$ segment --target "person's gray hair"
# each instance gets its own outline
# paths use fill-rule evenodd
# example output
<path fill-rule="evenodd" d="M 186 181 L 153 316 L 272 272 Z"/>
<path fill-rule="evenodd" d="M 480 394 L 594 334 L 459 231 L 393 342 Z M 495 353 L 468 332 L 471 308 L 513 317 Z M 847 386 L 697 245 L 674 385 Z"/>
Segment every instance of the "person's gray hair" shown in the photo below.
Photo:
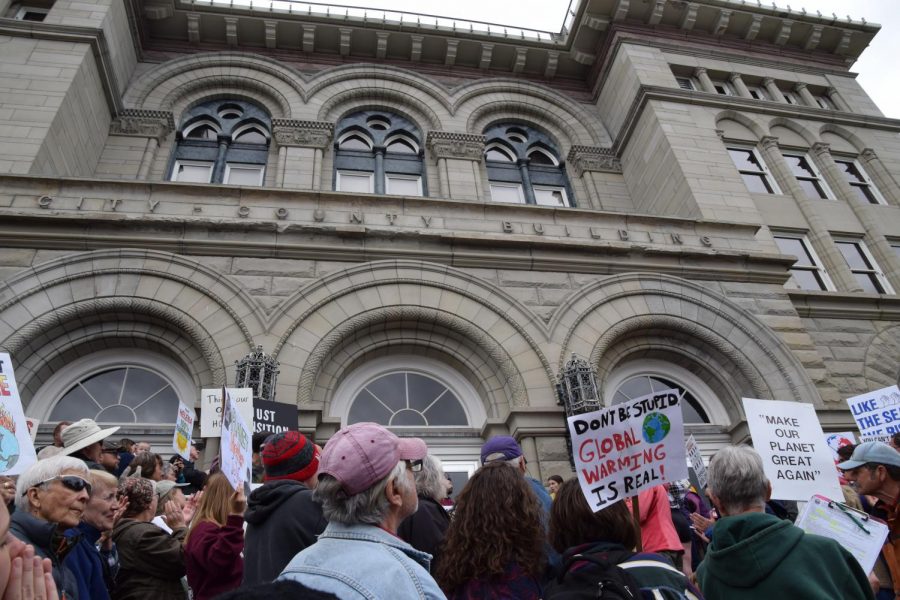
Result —
<path fill-rule="evenodd" d="M 765 474 L 762 460 L 757 450 L 745 445 L 740 446 L 728 446 L 718 451 L 711 460 L 707 470 L 708 484 L 710 493 L 718 498 L 722 511 L 729 515 L 737 515 L 753 509 L 763 508 L 767 499 L 769 482 Z"/>
<path fill-rule="evenodd" d="M 350 525 L 363 523 L 377 525 L 381 524 L 389 514 L 390 505 L 385 493 L 387 485 L 392 480 L 401 491 L 408 491 L 410 486 L 406 476 L 406 461 L 400 460 L 388 475 L 367 489 L 352 496 L 348 496 L 337 479 L 327 474 L 319 474 L 319 479 L 314 492 L 314 498 L 322 503 L 323 514 L 329 522 L 336 522 Z"/>
<path fill-rule="evenodd" d="M 26 469 L 18 478 L 16 488 L 16 496 L 15 501 L 16 509 L 31 513 L 30 504 L 27 494 L 28 490 L 61 475 L 65 471 L 77 471 L 85 480 L 90 481 L 90 472 L 84 461 L 68 456 L 56 456 L 40 460 Z"/>
<path fill-rule="evenodd" d="M 446 495 L 445 490 L 445 480 L 441 460 L 435 456 L 429 453 L 423 460 L 422 469 L 414 474 L 417 494 L 424 497 L 430 498 L 438 502 L 444 499 Z"/>

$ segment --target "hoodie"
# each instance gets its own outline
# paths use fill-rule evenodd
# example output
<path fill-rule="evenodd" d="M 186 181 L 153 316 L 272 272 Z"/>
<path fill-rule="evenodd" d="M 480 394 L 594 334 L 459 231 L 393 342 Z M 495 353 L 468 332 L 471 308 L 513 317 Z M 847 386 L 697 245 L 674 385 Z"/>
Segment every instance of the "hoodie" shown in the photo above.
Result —
<path fill-rule="evenodd" d="M 874 596 L 866 575 L 854 557 L 834 540 L 807 533 L 789 522 L 772 515 L 754 512 L 723 518 L 716 522 L 707 555 L 697 569 L 697 578 L 706 600 L 756 600 L 760 598 L 789 598 L 793 600 L 870 600 Z"/>
<path fill-rule="evenodd" d="M 312 499 L 313 493 L 304 483 L 292 480 L 269 481 L 252 492 L 248 499 L 248 506 L 244 518 L 247 524 L 244 547 L 244 585 L 256 585 L 274 580 L 297 553 L 315 543 L 319 534 L 323 532 L 327 524 L 320 505 Z"/>

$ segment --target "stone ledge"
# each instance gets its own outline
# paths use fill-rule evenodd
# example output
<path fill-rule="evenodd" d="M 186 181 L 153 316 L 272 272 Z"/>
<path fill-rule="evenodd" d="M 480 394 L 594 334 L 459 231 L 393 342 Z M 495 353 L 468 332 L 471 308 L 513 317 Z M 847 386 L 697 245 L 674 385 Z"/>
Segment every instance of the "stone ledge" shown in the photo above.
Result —
<path fill-rule="evenodd" d="M 893 321 L 900 321 L 900 296 L 895 296 L 864 293 L 850 293 L 788 290 L 788 295 L 791 299 L 798 314 L 802 317 L 849 319 L 868 320 L 873 319 Z"/>

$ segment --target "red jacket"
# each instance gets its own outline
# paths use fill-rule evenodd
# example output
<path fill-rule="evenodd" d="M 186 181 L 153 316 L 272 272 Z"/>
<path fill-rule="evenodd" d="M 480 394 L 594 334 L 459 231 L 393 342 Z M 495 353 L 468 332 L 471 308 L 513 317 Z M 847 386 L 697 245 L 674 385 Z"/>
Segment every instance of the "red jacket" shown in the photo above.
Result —
<path fill-rule="evenodd" d="M 240 586 L 243 578 L 243 561 L 241 554 L 244 545 L 243 526 L 243 518 L 238 515 L 229 515 L 225 527 L 220 527 L 214 523 L 205 521 L 196 525 L 190 535 L 185 548 L 185 558 L 188 582 L 193 592 L 193 600 L 209 600 L 220 594 Z"/>

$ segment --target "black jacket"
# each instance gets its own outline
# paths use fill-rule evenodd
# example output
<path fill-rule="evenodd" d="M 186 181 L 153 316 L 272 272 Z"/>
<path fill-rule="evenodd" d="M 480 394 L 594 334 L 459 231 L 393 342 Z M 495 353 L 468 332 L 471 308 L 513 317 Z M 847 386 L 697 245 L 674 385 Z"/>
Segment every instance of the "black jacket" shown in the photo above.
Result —
<path fill-rule="evenodd" d="M 75 574 L 63 561 L 74 546 L 80 540 L 80 536 L 65 538 L 63 534 L 63 530 L 58 528 L 57 524 L 40 519 L 24 511 L 18 510 L 10 518 L 9 531 L 16 537 L 25 543 L 34 546 L 36 556 L 50 559 L 52 564 L 52 574 L 61 599 L 65 593 L 66 600 L 79 600 L 78 583 Z"/>
<path fill-rule="evenodd" d="M 433 573 L 440 554 L 440 548 L 450 523 L 450 518 L 446 509 L 437 502 L 431 498 L 418 496 L 418 510 L 403 521 L 398 528 L 397 535 L 418 550 L 432 554 L 431 571 Z"/>
<path fill-rule="evenodd" d="M 252 492 L 248 499 L 248 506 L 244 517 L 247 524 L 244 546 L 244 585 L 253 585 L 273 581 L 297 553 L 316 542 L 319 534 L 323 532 L 327 524 L 320 505 L 312 499 L 313 492 L 301 482 L 290 480 L 279 480 L 266 483 Z"/>

